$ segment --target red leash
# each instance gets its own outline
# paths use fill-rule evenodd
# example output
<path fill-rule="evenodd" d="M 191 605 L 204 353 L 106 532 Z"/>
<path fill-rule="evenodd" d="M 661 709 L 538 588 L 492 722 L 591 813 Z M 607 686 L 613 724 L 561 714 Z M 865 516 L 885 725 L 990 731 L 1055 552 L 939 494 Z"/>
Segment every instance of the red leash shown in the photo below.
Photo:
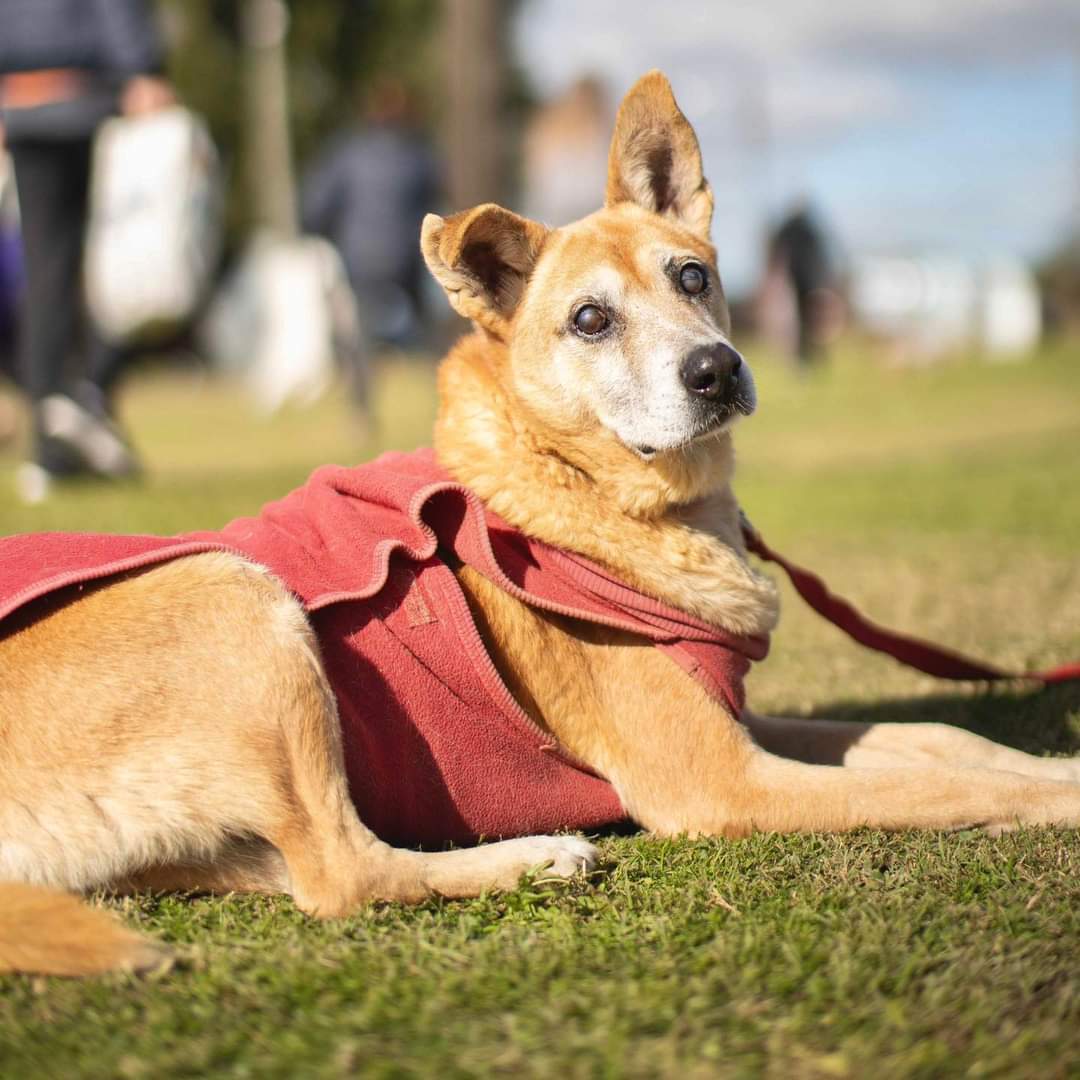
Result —
<path fill-rule="evenodd" d="M 748 550 L 763 559 L 776 564 L 784 570 L 799 594 L 810 607 L 863 646 L 885 654 L 914 669 L 943 679 L 994 681 L 1025 679 L 1049 684 L 1080 680 L 1080 661 L 1041 672 L 1009 672 L 925 641 L 889 630 L 866 619 L 847 601 L 833 593 L 817 575 L 790 562 L 770 548 L 744 516 L 742 521 L 743 533 Z"/>

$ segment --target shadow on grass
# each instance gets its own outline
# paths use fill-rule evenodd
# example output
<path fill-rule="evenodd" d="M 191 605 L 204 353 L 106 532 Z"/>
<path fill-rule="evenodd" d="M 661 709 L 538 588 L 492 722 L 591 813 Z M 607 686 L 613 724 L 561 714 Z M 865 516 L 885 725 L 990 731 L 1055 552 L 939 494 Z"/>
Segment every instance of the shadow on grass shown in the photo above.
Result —
<path fill-rule="evenodd" d="M 961 727 L 1006 745 L 1031 753 L 1080 754 L 1080 682 L 1034 690 L 996 689 L 974 694 L 941 694 L 933 696 L 866 703 L 839 702 L 816 708 L 807 722 L 823 719 L 881 723 L 939 722 Z"/>

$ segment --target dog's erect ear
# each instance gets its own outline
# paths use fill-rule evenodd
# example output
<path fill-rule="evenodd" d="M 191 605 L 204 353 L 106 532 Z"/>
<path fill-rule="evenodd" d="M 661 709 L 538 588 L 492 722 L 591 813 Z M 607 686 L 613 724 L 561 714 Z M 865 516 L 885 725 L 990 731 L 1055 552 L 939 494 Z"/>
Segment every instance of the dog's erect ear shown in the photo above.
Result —
<path fill-rule="evenodd" d="M 421 248 L 428 268 L 446 292 L 451 304 L 460 315 L 472 320 L 500 337 L 505 337 L 509 322 L 519 301 L 548 231 L 544 226 L 514 214 L 494 204 L 485 204 L 444 219 L 432 213 L 425 217 L 421 233 Z"/>
<path fill-rule="evenodd" d="M 625 202 L 631 202 L 676 221 L 708 241 L 713 207 L 713 195 L 703 175 L 699 145 L 693 129 L 677 105 L 669 81 L 659 70 L 653 70 L 641 78 L 628 92 L 619 109 L 609 155 L 605 205 L 609 207 Z"/>

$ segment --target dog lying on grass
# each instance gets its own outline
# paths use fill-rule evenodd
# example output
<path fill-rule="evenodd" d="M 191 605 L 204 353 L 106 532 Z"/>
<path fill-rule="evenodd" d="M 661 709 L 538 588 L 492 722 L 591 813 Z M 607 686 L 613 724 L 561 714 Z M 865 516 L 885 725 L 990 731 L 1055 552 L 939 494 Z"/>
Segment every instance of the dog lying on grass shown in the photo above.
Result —
<path fill-rule="evenodd" d="M 541 835 L 630 819 L 656 833 L 735 837 L 756 830 L 939 829 L 1080 823 L 1080 762 L 1032 757 L 947 726 L 797 722 L 756 716 L 745 708 L 742 676 L 763 655 L 778 612 L 774 586 L 747 563 L 732 486 L 731 425 L 756 407 L 752 374 L 733 346 L 710 233 L 712 203 L 695 136 L 659 72 L 634 85 L 618 113 L 603 210 L 556 231 L 490 204 L 423 224 L 424 259 L 457 311 L 476 325 L 442 363 L 435 451 L 386 456 L 360 469 L 320 469 L 299 492 L 218 532 L 170 538 L 45 535 L 0 541 L 0 881 L 0 968 L 73 973 L 153 966 L 163 951 L 51 890 L 128 889 L 286 892 L 311 915 L 345 916 L 373 899 L 409 901 L 510 888 L 532 867 L 563 877 L 595 864 L 595 848 L 575 835 Z M 485 837 L 507 839 L 453 850 L 429 850 Z"/>

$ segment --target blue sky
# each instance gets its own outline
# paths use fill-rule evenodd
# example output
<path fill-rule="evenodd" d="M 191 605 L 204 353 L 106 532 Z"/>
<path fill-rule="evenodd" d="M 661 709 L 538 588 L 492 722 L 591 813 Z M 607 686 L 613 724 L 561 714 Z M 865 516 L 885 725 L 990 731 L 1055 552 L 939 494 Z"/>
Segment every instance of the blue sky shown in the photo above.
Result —
<path fill-rule="evenodd" d="M 808 195 L 847 252 L 949 252 L 977 260 L 1000 255 L 1039 256 L 1076 221 L 1080 153 L 1080 4 L 1074 0 L 913 0 L 882 10 L 861 0 L 771 0 L 685 3 L 681 0 L 525 0 L 514 30 L 518 56 L 540 94 L 554 93 L 589 70 L 603 77 L 616 97 L 642 72 L 655 65 L 665 70 L 701 139 L 707 172 L 718 196 L 714 235 L 729 288 L 736 293 L 754 282 L 766 223 L 799 195 Z"/>

